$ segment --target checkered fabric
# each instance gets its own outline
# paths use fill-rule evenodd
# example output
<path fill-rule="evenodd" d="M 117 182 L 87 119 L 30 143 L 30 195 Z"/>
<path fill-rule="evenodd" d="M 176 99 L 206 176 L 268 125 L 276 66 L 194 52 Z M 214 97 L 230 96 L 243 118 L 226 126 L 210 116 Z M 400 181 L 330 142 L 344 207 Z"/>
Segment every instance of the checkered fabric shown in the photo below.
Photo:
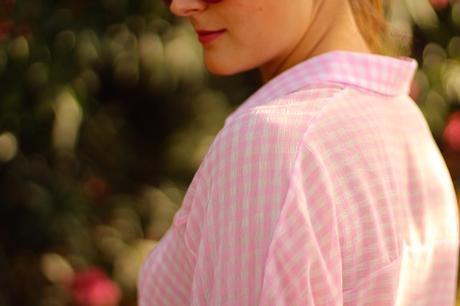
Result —
<path fill-rule="evenodd" d="M 186 193 L 181 207 L 174 217 L 173 224 L 147 258 L 140 274 L 138 298 L 141 306 L 174 305 L 250 306 L 343 305 L 443 305 L 453 305 L 455 296 L 459 246 L 457 202 L 451 178 L 441 154 L 417 105 L 408 95 L 411 82 L 417 68 L 417 61 L 407 57 L 396 58 L 380 55 L 337 50 L 315 56 L 280 74 L 262 87 L 231 114 L 209 148 Z"/>

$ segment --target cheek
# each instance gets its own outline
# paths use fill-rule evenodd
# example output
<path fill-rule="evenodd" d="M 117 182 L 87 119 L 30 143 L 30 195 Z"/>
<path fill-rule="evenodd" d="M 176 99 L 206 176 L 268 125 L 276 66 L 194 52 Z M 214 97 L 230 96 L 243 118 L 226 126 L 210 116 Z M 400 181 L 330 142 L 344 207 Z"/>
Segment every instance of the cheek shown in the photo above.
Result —
<path fill-rule="evenodd" d="M 239 42 L 243 47 L 255 49 L 254 52 L 262 52 L 266 49 L 283 48 L 288 41 L 293 41 L 300 38 L 299 36 L 304 32 L 306 15 L 309 15 L 299 11 L 305 8 L 287 5 L 283 0 L 266 0 L 262 1 L 254 0 L 249 1 L 245 0 L 244 2 L 253 4 L 246 4 L 240 15 L 234 16 L 228 21 L 234 28 L 234 34 L 235 41 Z"/>
<path fill-rule="evenodd" d="M 277 22 L 270 17 L 272 15 L 265 6 L 252 4 L 253 5 L 246 5 L 244 13 L 236 16 L 229 21 L 231 28 L 231 32 L 229 36 L 230 41 L 234 44 L 235 48 L 239 48 L 241 53 L 262 55 L 267 50 L 272 49 L 275 36 L 279 34 Z M 244 1 L 248 3 L 252 1 Z"/>
<path fill-rule="evenodd" d="M 212 47 L 204 50 L 204 55 L 205 63 L 210 71 L 219 74 L 230 74 L 256 68 L 278 57 L 283 56 L 295 42 L 298 36 L 299 31 L 295 31 L 296 23 L 288 20 L 293 17 L 291 12 L 287 10 L 279 11 L 280 0 L 235 0 L 231 9 L 226 10 L 226 14 L 221 14 L 221 19 L 228 28 L 229 32 L 226 37 Z M 283 8 L 287 7 L 283 4 Z"/>

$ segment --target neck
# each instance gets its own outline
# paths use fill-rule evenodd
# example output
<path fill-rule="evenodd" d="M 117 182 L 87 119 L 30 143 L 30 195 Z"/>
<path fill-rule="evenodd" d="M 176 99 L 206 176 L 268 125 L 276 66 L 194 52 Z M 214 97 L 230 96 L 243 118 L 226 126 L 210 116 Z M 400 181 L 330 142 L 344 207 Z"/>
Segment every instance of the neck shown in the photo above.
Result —
<path fill-rule="evenodd" d="M 266 83 L 281 73 L 301 62 L 320 54 L 335 50 L 342 50 L 367 53 L 372 53 L 361 34 L 354 19 L 352 10 L 347 1 L 343 1 L 341 6 L 331 6 L 332 1 L 319 1 L 312 14 L 313 17 L 308 28 L 297 44 L 292 48 L 273 60 L 259 67 L 263 83 Z"/>

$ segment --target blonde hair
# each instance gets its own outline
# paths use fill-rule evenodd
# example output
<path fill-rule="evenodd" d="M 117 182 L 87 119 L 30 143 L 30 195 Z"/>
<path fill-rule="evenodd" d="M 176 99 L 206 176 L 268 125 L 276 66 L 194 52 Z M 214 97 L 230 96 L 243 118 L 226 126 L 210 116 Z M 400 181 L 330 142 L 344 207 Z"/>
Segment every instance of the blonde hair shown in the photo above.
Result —
<path fill-rule="evenodd" d="M 367 43 L 369 47 L 374 53 L 393 56 L 399 56 L 400 52 L 397 47 L 395 42 L 392 38 L 389 31 L 389 24 L 387 20 L 387 14 L 390 7 L 390 2 L 387 0 L 349 0 L 356 22 L 360 31 Z"/>

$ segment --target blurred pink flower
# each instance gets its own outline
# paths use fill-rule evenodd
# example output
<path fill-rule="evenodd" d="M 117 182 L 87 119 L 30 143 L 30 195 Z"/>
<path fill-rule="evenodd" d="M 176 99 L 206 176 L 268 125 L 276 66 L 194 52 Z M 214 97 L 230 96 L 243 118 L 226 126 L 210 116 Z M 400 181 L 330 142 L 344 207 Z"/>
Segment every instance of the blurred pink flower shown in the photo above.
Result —
<path fill-rule="evenodd" d="M 110 193 L 110 187 L 106 180 L 102 178 L 94 176 L 88 178 L 84 183 L 83 181 L 83 188 L 85 192 L 95 203 L 103 201 Z"/>
<path fill-rule="evenodd" d="M 430 0 L 430 2 L 436 10 L 437 9 L 442 9 L 446 8 L 449 4 L 449 0 Z"/>
<path fill-rule="evenodd" d="M 0 19 L 0 42 L 7 39 L 9 36 L 13 26 L 13 23 L 10 21 L 1 21 Z"/>
<path fill-rule="evenodd" d="M 117 284 L 110 279 L 100 268 L 92 267 L 79 272 L 78 271 L 71 286 L 72 295 L 76 304 L 80 306 L 114 306 L 118 305 L 121 297 L 120 289 Z"/>
<path fill-rule="evenodd" d="M 443 133 L 443 137 L 444 141 L 448 147 L 450 149 L 457 152 L 460 152 L 460 111 L 459 111 L 452 113 L 448 120 L 447 124 Z"/>

